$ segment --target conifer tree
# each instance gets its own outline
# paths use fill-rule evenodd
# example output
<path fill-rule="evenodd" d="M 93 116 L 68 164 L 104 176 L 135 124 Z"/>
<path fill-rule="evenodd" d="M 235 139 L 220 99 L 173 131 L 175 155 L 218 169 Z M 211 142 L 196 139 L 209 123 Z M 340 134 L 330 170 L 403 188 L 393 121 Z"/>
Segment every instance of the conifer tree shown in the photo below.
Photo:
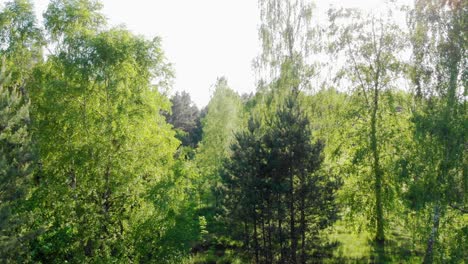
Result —
<path fill-rule="evenodd" d="M 337 218 L 337 208 L 335 202 L 335 192 L 339 186 L 339 180 L 332 175 L 327 175 L 320 170 L 322 159 L 323 143 L 319 140 L 311 142 L 310 122 L 301 108 L 296 94 L 291 93 L 277 110 L 273 116 L 267 117 L 265 127 L 261 127 L 260 123 L 251 118 L 247 130 L 236 134 L 236 140 L 232 147 L 232 156 L 225 166 L 226 205 L 234 223 L 237 223 L 237 228 L 243 235 L 244 247 L 252 254 L 256 263 L 306 263 L 312 259 L 315 251 L 323 245 L 319 235 L 321 230 L 331 225 Z"/>
<path fill-rule="evenodd" d="M 181 142 L 183 146 L 189 146 L 193 148 L 197 146 L 201 136 L 201 127 L 200 112 L 195 104 L 191 100 L 190 96 L 187 92 L 183 91 L 182 93 L 177 92 L 171 99 L 172 106 L 171 107 L 171 114 L 166 114 L 167 122 L 173 125 L 177 132 L 177 137 Z"/>
<path fill-rule="evenodd" d="M 29 231 L 21 226 L 26 222 L 25 215 L 21 208 L 29 196 L 32 185 L 34 162 L 34 157 L 32 149 L 30 130 L 29 101 L 24 98 L 16 85 L 9 85 L 10 75 L 5 72 L 5 60 L 3 60 L 2 67 L 0 74 L 0 260 L 7 262 L 14 260 L 20 262 L 26 259 L 20 259 L 28 252 L 26 237 Z"/>

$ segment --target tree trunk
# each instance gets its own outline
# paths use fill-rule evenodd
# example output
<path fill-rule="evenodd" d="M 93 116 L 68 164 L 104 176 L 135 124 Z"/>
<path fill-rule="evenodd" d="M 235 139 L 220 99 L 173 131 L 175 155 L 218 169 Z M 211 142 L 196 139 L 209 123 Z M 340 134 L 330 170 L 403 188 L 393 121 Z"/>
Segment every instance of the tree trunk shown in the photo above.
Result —
<path fill-rule="evenodd" d="M 284 241 L 282 230 L 282 218 L 283 218 L 281 206 L 281 196 L 282 195 L 278 194 L 278 216 L 277 214 L 278 220 L 278 228 L 279 236 L 280 254 L 280 259 L 279 263 L 284 263 L 285 254 L 284 249 L 283 243 Z"/>
<path fill-rule="evenodd" d="M 267 239 L 266 235 L 265 218 L 264 213 L 261 214 L 261 219 L 262 235 L 262 239 L 263 245 L 262 252 L 263 258 L 265 263 L 268 263 L 267 248 Z"/>
<path fill-rule="evenodd" d="M 433 224 L 431 231 L 427 244 L 427 246 L 424 258 L 424 263 L 427 264 L 432 264 L 433 262 L 433 258 L 434 254 L 433 249 L 434 251 L 434 245 L 437 239 L 439 226 L 440 218 L 440 205 L 441 204 L 437 203 L 434 206 L 433 213 L 433 217 L 432 226 Z"/>
<path fill-rule="evenodd" d="M 304 264 L 306 263 L 306 257 L 305 238 L 306 228 L 305 209 L 305 188 L 304 179 L 302 179 L 301 185 L 301 190 L 302 196 L 301 194 L 300 213 L 300 222 L 301 242 L 301 263 Z"/>
<path fill-rule="evenodd" d="M 259 263 L 259 245 L 258 240 L 257 223 L 257 217 L 255 207 L 255 205 L 253 209 L 253 213 L 254 235 L 254 245 L 255 257 L 256 263 Z"/>
<path fill-rule="evenodd" d="M 73 195 L 72 195 L 74 200 L 77 201 L 77 194 L 76 190 L 77 186 L 77 179 L 75 171 L 72 169 L 71 168 L 70 175 L 70 186 L 72 190 Z"/>
<path fill-rule="evenodd" d="M 244 220 L 244 246 L 247 251 L 249 247 L 249 233 L 247 220 Z"/>
<path fill-rule="evenodd" d="M 105 177 L 105 189 L 102 195 L 103 202 L 102 203 L 102 210 L 104 217 L 103 226 L 102 228 L 106 238 L 107 239 L 109 235 L 108 224 L 109 224 L 109 220 L 110 200 L 110 172 L 110 166 L 106 166 Z"/>
<path fill-rule="evenodd" d="M 76 188 L 77 183 L 76 174 L 74 170 L 72 169 L 71 169 L 69 174 L 70 176 L 70 186 L 72 190 L 75 190 Z"/>
<path fill-rule="evenodd" d="M 268 215 L 268 226 L 267 224 L 268 232 L 268 244 L 267 263 L 272 263 L 273 261 L 273 256 L 272 237 L 272 222 L 271 224 L 272 219 L 272 215 L 270 207 L 270 203 L 268 203 L 269 207 Z"/>
<path fill-rule="evenodd" d="M 376 86 L 374 89 L 374 94 L 372 111 L 371 120 L 371 143 L 371 149 L 373 157 L 373 169 L 375 180 L 375 202 L 376 224 L 376 234 L 375 239 L 379 260 L 379 262 L 383 262 L 384 254 L 385 237 L 384 232 L 384 221 L 382 199 L 382 172 L 380 166 L 379 156 L 379 152 L 377 144 L 377 120 L 378 104 L 379 96 L 378 89 Z"/>
<path fill-rule="evenodd" d="M 294 197 L 294 177 L 291 171 L 290 174 L 290 195 L 289 199 L 290 199 L 289 203 L 290 217 L 290 227 L 291 247 L 291 263 L 293 264 L 297 263 L 297 258 L 296 254 L 297 250 L 297 242 L 295 224 L 295 218 Z"/>

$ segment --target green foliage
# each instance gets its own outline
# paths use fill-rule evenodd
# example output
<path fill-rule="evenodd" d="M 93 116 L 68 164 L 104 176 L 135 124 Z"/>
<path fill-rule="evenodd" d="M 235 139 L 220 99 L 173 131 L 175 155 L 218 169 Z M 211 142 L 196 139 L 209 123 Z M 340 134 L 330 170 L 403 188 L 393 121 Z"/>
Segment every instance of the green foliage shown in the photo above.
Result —
<path fill-rule="evenodd" d="M 197 155 L 195 159 L 203 177 L 200 188 L 200 190 L 209 190 L 203 199 L 209 206 L 218 206 L 221 198 L 219 191 L 219 172 L 222 167 L 224 159 L 230 156 L 230 145 L 233 141 L 235 131 L 242 127 L 243 119 L 243 106 L 239 95 L 229 88 L 225 78 L 220 78 L 217 81 L 213 95 L 207 107 L 207 112 L 205 116 L 202 120 L 202 139 L 200 142 Z"/>
<path fill-rule="evenodd" d="M 27 249 L 25 241 L 32 234 L 22 227 L 26 224 L 28 215 L 22 208 L 29 197 L 32 186 L 33 173 L 34 169 L 34 157 L 30 131 L 29 101 L 22 96 L 16 85 L 10 85 L 11 75 L 6 73 L 5 66 L 5 60 L 3 60 L 0 73 L 0 259 L 4 262 L 8 262 L 14 260 L 21 262 L 27 259 Z"/>
<path fill-rule="evenodd" d="M 227 210 L 227 221 L 232 223 L 231 230 L 236 230 L 232 237 L 243 241 L 245 249 L 255 263 L 262 262 L 268 263 L 305 261 L 309 259 L 320 259 L 324 249 L 323 239 L 320 235 L 321 231 L 337 220 L 337 208 L 334 202 L 335 192 L 339 185 L 339 179 L 321 170 L 323 143 L 319 139 L 316 143 L 311 143 L 311 132 L 308 119 L 301 110 L 297 96 L 293 93 L 286 98 L 284 103 L 277 109 L 274 115 L 266 117 L 266 127 L 263 132 L 258 121 L 250 119 L 247 131 L 236 133 L 236 141 L 231 148 L 233 153 L 231 159 L 227 162 L 224 175 L 225 187 L 224 197 Z"/>
<path fill-rule="evenodd" d="M 29 78 L 36 63 L 42 61 L 42 47 L 44 44 L 42 33 L 37 24 L 36 19 L 31 1 L 25 0 L 14 0 L 6 3 L 0 13 L 0 56 L 6 60 L 2 64 L 7 67 L 11 75 L 10 84 L 19 86 L 19 88 L 24 89 L 25 83 Z"/>
<path fill-rule="evenodd" d="M 150 79 L 171 76 L 165 63 L 158 39 L 148 41 L 123 29 L 97 30 L 93 32 L 87 26 L 87 33 L 77 38 L 68 38 L 81 28 L 60 28 L 68 25 L 67 20 L 56 19 L 56 15 L 67 17 L 84 11 L 87 16 L 77 16 L 87 21 L 88 16 L 95 16 L 93 8 L 72 3 L 53 2 L 46 13 L 47 26 L 51 34 L 55 34 L 55 30 L 66 35 L 59 45 L 62 49 L 59 54 L 49 56 L 48 61 L 36 70 L 34 84 L 31 89 L 31 96 L 35 104 L 33 109 L 35 138 L 42 164 L 38 188 L 33 197 L 37 207 L 42 209 L 37 213 L 35 226 L 46 226 L 46 233 L 32 243 L 36 261 L 52 260 L 57 261 L 114 261 L 134 258 L 141 253 L 136 246 L 145 238 L 134 234 L 156 218 L 170 213 L 170 208 L 165 207 L 164 201 L 157 203 L 165 179 L 170 173 L 177 144 L 174 134 L 160 112 L 168 109 L 169 103 L 157 90 L 165 87 L 150 85 Z M 51 252 L 45 247 L 48 241 L 62 241 L 61 246 Z"/>
<path fill-rule="evenodd" d="M 351 93 L 349 98 L 352 114 L 347 116 L 348 125 L 345 132 L 348 139 L 348 147 L 351 156 L 348 173 L 352 175 L 345 180 L 344 193 L 347 197 L 345 203 L 350 211 L 360 214 L 364 214 L 362 218 L 355 218 L 360 222 L 368 220 L 368 226 L 375 235 L 376 249 L 379 253 L 379 262 L 385 261 L 385 250 L 386 230 L 393 228 L 389 212 L 394 212 L 395 204 L 399 187 L 393 176 L 393 172 L 391 167 L 399 149 L 400 137 L 405 135 L 405 119 L 407 110 L 404 96 L 398 100 L 398 94 L 394 92 L 397 88 L 404 69 L 404 63 L 401 59 L 401 55 L 406 46 L 406 40 L 403 32 L 392 20 L 392 12 L 388 12 L 378 18 L 373 15 L 363 15 L 355 10 L 329 11 L 330 27 L 335 30 L 330 33 L 332 42 L 329 46 L 331 58 L 335 59 L 342 56 L 346 60 L 343 68 L 338 70 L 335 78 L 338 86 L 348 85 Z M 390 124 L 403 123 L 398 128 L 404 131 L 398 131 Z M 391 156 L 386 155 L 391 152 Z"/>
<path fill-rule="evenodd" d="M 105 17 L 100 12 L 102 5 L 98 0 L 54 0 L 50 2 L 44 16 L 45 20 L 44 24 L 49 36 L 52 41 L 56 42 L 58 51 L 62 51 L 62 49 L 79 48 L 79 40 L 84 37 L 91 36 L 98 30 L 102 28 L 106 21 Z"/>
<path fill-rule="evenodd" d="M 183 146 L 189 146 L 193 148 L 197 147 L 198 143 L 201 139 L 201 119 L 200 112 L 195 104 L 191 100 L 189 94 L 185 92 L 179 93 L 177 92 L 171 99 L 172 106 L 170 114 L 167 114 L 167 122 L 173 125 L 177 132 L 177 137 L 181 142 Z"/>
<path fill-rule="evenodd" d="M 457 222 L 465 218 L 467 200 L 466 147 L 467 126 L 466 117 L 467 58 L 466 53 L 466 25 L 467 5 L 465 1 L 458 2 L 430 1 L 425 5 L 417 4 L 410 17 L 410 26 L 412 30 L 411 41 L 413 48 L 413 59 L 409 72 L 409 76 L 414 85 L 416 103 L 412 120 L 414 124 L 414 143 L 417 150 L 411 158 L 415 162 L 409 169 L 407 181 L 409 188 L 407 196 L 413 209 L 421 211 L 427 208 L 432 208 L 431 221 L 428 225 L 425 236 L 427 241 L 424 263 L 455 261 L 463 258 L 465 249 L 461 248 L 457 253 L 453 252 L 449 256 L 445 254 L 450 245 L 437 242 L 451 236 L 466 240 L 466 225 L 458 226 Z M 444 219 L 449 219 L 453 226 L 444 229 Z M 428 160 L 432 166 L 427 166 Z"/>
<path fill-rule="evenodd" d="M 199 111 L 185 92 L 166 99 L 174 75 L 170 64 L 166 61 L 159 38 L 149 40 L 133 34 L 123 27 L 109 28 L 100 2 L 93 0 L 51 0 L 45 14 L 43 26 L 37 24 L 31 0 L 9 0 L 0 9 L 0 53 L 2 69 L 0 73 L 0 261 L 6 263 L 335 263 L 462 263 L 468 258 L 466 140 L 467 133 L 466 88 L 468 79 L 466 21 L 468 7 L 466 1 L 415 1 L 414 7 L 398 8 L 392 1 L 373 14 L 348 9 L 330 10 L 327 28 L 313 20 L 314 3 L 307 0 L 259 0 L 261 52 L 253 64 L 259 80 L 257 93 L 240 96 L 229 87 L 225 78 L 218 78 L 209 106 Z M 406 12 L 409 28 L 399 27 L 394 15 Z"/>
<path fill-rule="evenodd" d="M 138 227 L 132 235 L 136 241 L 135 247 L 138 252 L 137 261 L 147 263 L 180 263 L 187 258 L 190 251 L 196 244 L 200 240 L 202 231 L 199 225 L 198 216 L 199 192 L 195 184 L 198 180 L 199 175 L 196 173 L 195 166 L 191 160 L 184 159 L 182 154 L 175 162 L 171 174 L 161 180 L 150 192 L 153 197 L 152 201 L 157 212 L 154 214 Z"/>
<path fill-rule="evenodd" d="M 275 0 L 259 0 L 260 15 L 261 23 L 259 29 L 259 38 L 261 42 L 261 55 L 255 60 L 255 65 L 258 70 L 263 70 L 262 81 L 268 84 L 287 72 L 284 68 L 286 64 L 294 78 L 281 78 L 284 80 L 298 82 L 292 87 L 296 87 L 304 88 L 308 86 L 310 79 L 314 73 L 314 67 L 310 63 L 308 59 L 314 49 L 316 49 L 317 43 L 314 39 L 318 33 L 312 22 L 314 3 L 309 0 L 291 0 L 287 1 Z"/>

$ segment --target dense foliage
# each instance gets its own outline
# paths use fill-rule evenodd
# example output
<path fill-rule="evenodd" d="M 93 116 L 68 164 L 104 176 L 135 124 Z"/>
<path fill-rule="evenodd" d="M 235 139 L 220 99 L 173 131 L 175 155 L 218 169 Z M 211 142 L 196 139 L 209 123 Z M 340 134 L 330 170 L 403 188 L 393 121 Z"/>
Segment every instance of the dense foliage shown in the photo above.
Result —
<path fill-rule="evenodd" d="M 415 0 L 413 7 L 400 7 L 393 0 L 375 14 L 353 9 L 330 9 L 326 20 L 316 18 L 313 2 L 306 0 L 259 0 L 261 52 L 253 64 L 259 81 L 256 93 L 242 96 L 229 87 L 226 77 L 216 79 L 210 103 L 199 110 L 185 91 L 167 98 L 174 75 L 171 65 L 166 59 L 159 38 L 149 39 L 134 34 L 122 26 L 108 26 L 99 0 L 52 0 L 44 14 L 43 26 L 37 22 L 32 2 L 28 0 L 10 0 L 0 8 L 0 262 L 5 263 L 387 263 L 464 263 L 468 258 L 468 235 L 467 112 L 466 105 L 468 72 L 467 35 L 468 1 Z M 396 18 L 406 16 L 406 25 Z"/>

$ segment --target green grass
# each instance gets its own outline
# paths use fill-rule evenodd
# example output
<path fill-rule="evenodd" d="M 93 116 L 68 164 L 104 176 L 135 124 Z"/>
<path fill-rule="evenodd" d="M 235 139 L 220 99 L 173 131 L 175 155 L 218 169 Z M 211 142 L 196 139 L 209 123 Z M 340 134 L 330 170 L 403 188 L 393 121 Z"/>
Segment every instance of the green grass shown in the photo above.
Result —
<path fill-rule="evenodd" d="M 333 258 L 326 261 L 328 263 L 344 262 L 349 263 L 373 263 L 376 256 L 372 239 L 372 235 L 367 231 L 363 231 L 358 233 L 346 228 L 346 226 L 338 222 L 328 236 L 331 241 L 335 241 L 339 243 L 338 247 L 334 250 Z M 385 249 L 386 263 L 421 263 L 422 259 L 422 249 L 414 244 L 411 239 L 403 230 L 396 229 L 387 232 L 387 237 Z"/>
<path fill-rule="evenodd" d="M 241 264 L 248 263 L 239 256 L 232 250 L 218 251 L 211 249 L 208 251 L 191 256 L 184 260 L 183 264 Z"/>

